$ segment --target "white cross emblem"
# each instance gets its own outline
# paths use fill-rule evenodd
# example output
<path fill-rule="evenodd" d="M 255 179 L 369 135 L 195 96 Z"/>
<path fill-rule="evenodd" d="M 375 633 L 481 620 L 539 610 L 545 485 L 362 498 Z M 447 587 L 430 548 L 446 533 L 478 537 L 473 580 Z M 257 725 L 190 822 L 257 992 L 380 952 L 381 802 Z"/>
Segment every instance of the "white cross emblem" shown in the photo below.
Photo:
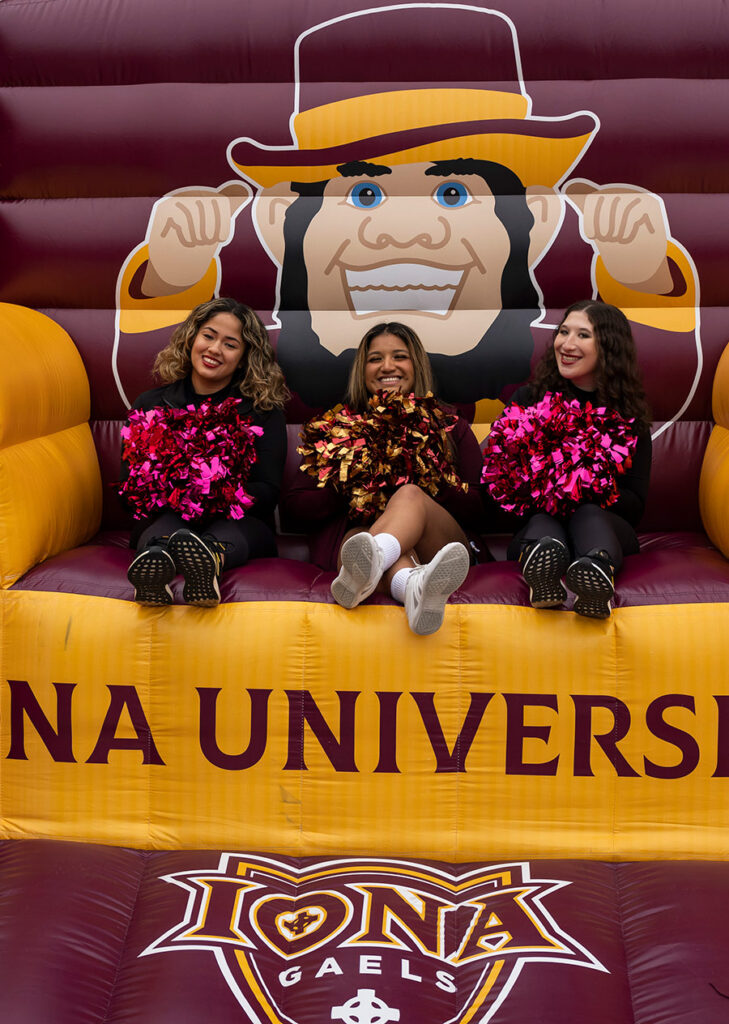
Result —
<path fill-rule="evenodd" d="M 341 1006 L 332 1008 L 331 1015 L 332 1020 L 340 1020 L 347 1024 L 387 1024 L 400 1020 L 400 1010 L 392 1009 L 383 1001 L 376 997 L 374 989 L 359 989 L 356 996 L 354 996 Z"/>

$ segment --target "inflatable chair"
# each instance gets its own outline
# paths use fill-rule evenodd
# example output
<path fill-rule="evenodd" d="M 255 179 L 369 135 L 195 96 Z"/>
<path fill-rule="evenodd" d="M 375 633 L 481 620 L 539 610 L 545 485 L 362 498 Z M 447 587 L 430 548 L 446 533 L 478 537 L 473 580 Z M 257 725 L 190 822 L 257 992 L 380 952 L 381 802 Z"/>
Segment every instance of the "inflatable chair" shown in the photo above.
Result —
<path fill-rule="evenodd" d="M 726 809 L 729 804 L 729 367 L 717 225 L 727 182 L 719 138 L 704 141 L 727 48 L 709 9 L 598 7 L 603 29 L 564 79 L 564 38 L 575 27 L 572 8 L 557 9 L 549 29 L 521 4 L 499 13 L 479 6 L 410 4 L 364 10 L 255 4 L 242 26 L 239 4 L 215 0 L 215 16 L 165 0 L 142 18 L 123 2 L 80 21 L 65 7 L 9 2 L 0 11 L 15 58 L 4 75 L 10 174 L 3 193 L 7 272 L 0 308 L 0 825 L 1 1019 L 17 1024 L 155 1021 L 347 1022 L 351 1024 L 469 1021 L 721 1022 L 729 1012 Z M 297 473 L 299 424 L 318 404 L 292 334 L 272 228 L 295 180 L 318 212 L 317 175 L 373 157 L 398 167 L 468 158 L 470 145 L 484 161 L 510 151 L 541 245 L 528 270 L 535 303 L 526 355 L 491 368 L 499 386 L 462 381 L 446 360 L 441 374 L 480 438 L 541 353 L 561 308 L 593 290 L 623 307 L 633 323 L 654 423 L 654 465 L 639 554 L 625 559 L 608 621 L 533 609 L 516 563 L 506 561 L 504 536 L 484 537 L 496 559 L 472 568 L 433 637 L 414 637 L 391 599 L 376 595 L 351 613 L 332 603 L 329 574 L 310 563 L 307 535 L 282 510 L 279 556 L 226 572 L 217 609 L 139 607 L 127 580 L 129 523 L 117 499 L 120 435 L 128 401 L 149 385 L 153 357 L 192 305 L 216 292 L 237 294 L 262 313 L 292 382 L 286 488 Z M 194 287 L 150 297 L 147 270 L 157 258 L 155 218 L 214 194 L 230 203 L 229 229 Z M 621 226 L 600 224 L 599 200 L 617 195 L 629 230 L 662 230 L 667 281 L 652 292 L 618 278 L 604 240 Z M 525 180 L 538 159 L 535 138 L 555 165 L 550 182 Z M 325 345 L 326 318 L 310 298 L 309 325 Z M 335 387 L 342 363 L 325 361 L 314 376 Z M 437 56 L 439 81 L 415 97 Z M 635 28 L 645 43 L 635 82 Z M 646 201 L 632 228 L 626 208 Z M 472 71 L 488 52 L 493 70 Z"/>

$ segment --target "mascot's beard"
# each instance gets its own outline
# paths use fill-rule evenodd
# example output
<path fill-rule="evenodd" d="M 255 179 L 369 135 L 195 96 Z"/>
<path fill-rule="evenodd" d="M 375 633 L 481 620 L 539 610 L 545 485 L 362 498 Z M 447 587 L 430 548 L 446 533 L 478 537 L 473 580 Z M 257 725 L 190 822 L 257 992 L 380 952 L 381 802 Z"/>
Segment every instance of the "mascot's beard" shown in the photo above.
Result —
<path fill-rule="evenodd" d="M 528 269 L 529 238 L 534 219 L 526 204 L 523 185 L 510 170 L 492 162 L 473 160 L 435 162 L 431 170 L 434 175 L 468 173 L 480 175 L 495 197 L 495 212 L 511 239 L 511 251 L 502 275 L 501 291 L 504 308 L 472 348 L 457 355 L 430 354 L 440 397 L 452 403 L 469 404 L 484 398 L 497 398 L 506 385 L 520 383 L 529 376 L 533 342 L 530 326 L 538 317 L 538 295 Z M 278 345 L 278 357 L 290 387 L 304 402 L 314 407 L 330 406 L 341 399 L 346 390 L 349 371 L 359 339 L 356 325 L 353 321 L 352 348 L 336 356 L 327 350 L 313 330 L 308 303 L 308 280 L 304 252 L 304 238 L 311 222 L 321 208 L 326 181 L 316 183 L 291 185 L 299 197 L 288 207 L 284 223 L 284 248 L 279 309 L 281 328 Z M 392 316 L 383 311 L 382 320 L 391 320 Z"/>
<path fill-rule="evenodd" d="M 503 309 L 490 327 L 472 349 L 452 356 L 429 352 L 440 398 L 448 402 L 466 404 L 485 398 L 497 398 L 506 385 L 519 383 L 529 378 L 533 341 L 530 325 L 538 318 L 538 309 Z M 328 407 L 341 400 L 346 390 L 349 372 L 359 338 L 354 346 L 338 355 L 334 355 L 325 348 L 312 328 L 310 311 L 306 308 L 284 308 L 282 287 L 282 302 L 279 314 L 281 326 L 277 348 L 277 356 L 289 386 L 308 405 L 314 407 Z M 384 312 L 382 320 L 391 319 Z"/>
<path fill-rule="evenodd" d="M 528 378 L 533 342 L 529 326 L 537 319 L 539 298 L 529 274 L 527 262 L 529 231 L 533 221 L 522 197 L 516 201 L 507 193 L 497 196 L 497 213 L 507 229 L 512 242 L 511 252 L 502 277 L 502 295 L 506 306 L 472 348 L 457 355 L 430 354 L 440 397 L 444 400 L 466 404 L 482 398 L 497 398 L 507 384 L 517 384 Z M 363 330 L 352 321 L 352 347 L 336 356 L 327 349 L 312 329 L 308 300 L 308 278 L 304 256 L 304 240 L 308 227 L 323 203 L 326 182 L 295 186 L 300 196 L 288 209 L 284 223 L 284 261 L 281 277 L 281 296 L 278 312 L 282 333 L 278 336 L 277 355 L 290 388 L 310 407 L 321 409 L 340 401 L 346 390 L 350 367 Z M 496 195 L 499 189 L 484 178 Z M 484 168 L 476 161 L 475 174 Z M 382 321 L 393 318 L 384 311 Z M 498 173 L 505 174 L 504 168 L 497 167 Z"/>

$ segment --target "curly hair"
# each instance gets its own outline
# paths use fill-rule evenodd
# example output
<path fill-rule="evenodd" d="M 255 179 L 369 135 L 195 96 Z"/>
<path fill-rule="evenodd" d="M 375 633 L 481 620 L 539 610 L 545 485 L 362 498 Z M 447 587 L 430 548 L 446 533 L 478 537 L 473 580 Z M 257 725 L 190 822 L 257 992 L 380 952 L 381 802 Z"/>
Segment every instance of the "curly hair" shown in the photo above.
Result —
<path fill-rule="evenodd" d="M 417 334 L 412 328 L 397 322 L 383 322 L 372 327 L 366 332 L 359 345 L 351 368 L 345 400 L 356 412 L 364 412 L 370 397 L 365 382 L 365 371 L 370 344 L 377 336 L 384 334 L 393 335 L 403 342 L 407 348 L 413 365 L 414 377 L 413 391 L 419 398 L 435 390 L 433 375 L 429 358 Z"/>
<path fill-rule="evenodd" d="M 242 395 L 252 400 L 255 406 L 264 411 L 283 407 L 290 395 L 281 370 L 277 363 L 265 326 L 255 312 L 247 306 L 230 298 L 217 298 L 199 305 L 190 313 L 186 320 L 175 329 L 166 347 L 158 353 L 154 365 L 154 373 L 163 383 L 172 383 L 188 376 L 191 371 L 190 355 L 193 343 L 198 333 L 208 320 L 220 313 L 230 313 L 240 321 L 242 338 L 246 346 L 244 355 L 240 366 L 234 375 L 233 380 Z"/>
<path fill-rule="evenodd" d="M 584 312 L 591 323 L 597 345 L 596 393 L 598 403 L 615 411 L 625 418 L 633 418 L 639 430 L 649 430 L 651 423 L 650 411 L 646 401 L 637 356 L 636 347 L 629 322 L 621 310 L 598 300 L 581 300 L 572 304 L 565 312 L 543 356 L 535 368 L 530 384 L 532 398 L 537 401 L 549 390 L 561 390 L 564 380 L 560 374 L 554 351 L 554 342 L 562 325 L 572 312 Z"/>

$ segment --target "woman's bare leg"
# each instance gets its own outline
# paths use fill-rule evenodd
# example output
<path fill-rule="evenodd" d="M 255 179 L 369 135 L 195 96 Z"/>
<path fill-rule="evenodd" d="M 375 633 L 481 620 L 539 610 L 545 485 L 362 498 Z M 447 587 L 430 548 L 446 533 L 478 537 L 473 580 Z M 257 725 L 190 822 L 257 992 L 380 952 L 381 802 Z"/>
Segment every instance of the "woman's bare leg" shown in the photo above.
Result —
<path fill-rule="evenodd" d="M 397 538 L 403 551 L 416 550 L 420 561 L 427 561 L 445 544 L 456 540 L 467 545 L 466 536 L 454 518 L 432 498 L 415 485 L 407 484 L 399 488 L 388 502 L 385 510 L 368 531 L 374 536 L 380 533 L 389 533 Z"/>
<path fill-rule="evenodd" d="M 446 544 L 458 542 L 468 549 L 467 538 L 456 520 L 441 506 L 417 486 L 409 484 L 398 489 L 388 502 L 384 511 L 367 531 L 352 529 L 346 534 L 338 558 L 338 568 L 342 566 L 342 549 L 353 536 L 367 532 L 373 537 L 385 533 L 395 536 L 400 546 L 401 556 L 385 572 L 375 588 L 389 594 L 391 579 L 398 570 L 429 562 Z M 358 593 L 359 582 L 366 579 L 372 548 L 362 539 L 349 547 L 349 577 L 340 571 L 332 591 L 336 599 L 346 607 L 353 607 L 363 599 Z"/>

